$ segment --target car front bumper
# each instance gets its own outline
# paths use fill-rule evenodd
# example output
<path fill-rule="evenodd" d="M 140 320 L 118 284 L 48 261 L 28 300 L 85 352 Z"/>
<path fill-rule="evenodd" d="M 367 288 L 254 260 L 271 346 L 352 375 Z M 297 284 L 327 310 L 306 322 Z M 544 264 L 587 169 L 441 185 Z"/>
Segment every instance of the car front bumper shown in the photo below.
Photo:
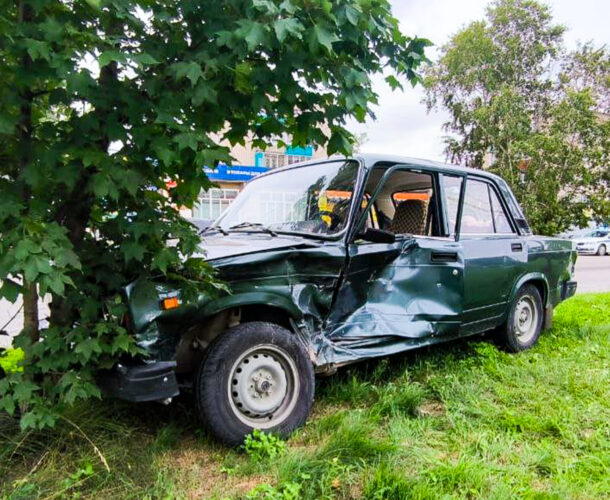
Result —
<path fill-rule="evenodd" d="M 176 362 L 172 361 L 159 361 L 128 366 L 120 363 L 113 368 L 99 373 L 97 379 L 100 388 L 108 395 L 133 402 L 163 401 L 178 395 L 179 391 L 175 372 Z"/>
<path fill-rule="evenodd" d="M 590 247 L 576 247 L 577 252 L 580 254 L 584 254 L 593 255 L 597 253 L 599 247 L 597 246 L 592 246 Z"/>

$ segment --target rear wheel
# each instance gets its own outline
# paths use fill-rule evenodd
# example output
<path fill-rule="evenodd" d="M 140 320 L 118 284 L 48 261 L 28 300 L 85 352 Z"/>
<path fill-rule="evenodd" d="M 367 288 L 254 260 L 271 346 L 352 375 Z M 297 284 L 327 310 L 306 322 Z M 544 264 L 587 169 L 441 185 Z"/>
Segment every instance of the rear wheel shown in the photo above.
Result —
<path fill-rule="evenodd" d="M 598 249 L 597 254 L 597 255 L 601 256 L 605 256 L 607 252 L 607 249 L 605 245 L 603 244 L 601 244 Z"/>
<path fill-rule="evenodd" d="M 519 352 L 528 349 L 536 344 L 540 335 L 543 319 L 543 313 L 542 300 L 536 286 L 525 284 L 518 292 L 511 306 L 506 324 L 501 334 L 501 339 L 504 346 L 509 352 Z"/>
<path fill-rule="evenodd" d="M 200 365 L 195 382 L 195 394 L 199 414 L 214 435 L 229 445 L 241 445 L 245 436 L 255 429 L 260 429 L 286 436 L 305 423 L 313 402 L 314 390 L 314 373 L 312 364 L 304 347 L 291 332 L 275 324 L 263 322 L 243 323 L 230 329 L 210 346 L 207 355 Z"/>

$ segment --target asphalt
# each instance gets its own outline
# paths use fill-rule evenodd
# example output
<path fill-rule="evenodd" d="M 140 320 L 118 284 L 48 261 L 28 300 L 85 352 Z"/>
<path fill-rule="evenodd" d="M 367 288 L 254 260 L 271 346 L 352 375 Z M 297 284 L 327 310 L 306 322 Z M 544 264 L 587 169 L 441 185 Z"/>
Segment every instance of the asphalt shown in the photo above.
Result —
<path fill-rule="evenodd" d="M 576 265 L 575 274 L 575 278 L 577 282 L 577 293 L 600 292 L 610 292 L 610 255 L 602 257 L 598 256 L 579 256 Z M 14 305 L 4 300 L 0 300 L 0 328 L 6 324 L 9 320 L 19 310 L 20 302 Z M 10 334 L 16 334 L 20 329 L 22 325 L 22 318 L 19 312 L 13 321 L 10 322 L 6 329 Z M 7 347 L 10 343 L 10 337 L 0 336 L 0 347 Z M 48 315 L 48 309 L 45 304 L 41 304 L 41 312 Z"/>
<path fill-rule="evenodd" d="M 577 282 L 577 293 L 598 292 L 610 292 L 610 255 L 604 256 L 588 256 L 580 255 L 577 260 L 575 270 L 575 279 Z"/>

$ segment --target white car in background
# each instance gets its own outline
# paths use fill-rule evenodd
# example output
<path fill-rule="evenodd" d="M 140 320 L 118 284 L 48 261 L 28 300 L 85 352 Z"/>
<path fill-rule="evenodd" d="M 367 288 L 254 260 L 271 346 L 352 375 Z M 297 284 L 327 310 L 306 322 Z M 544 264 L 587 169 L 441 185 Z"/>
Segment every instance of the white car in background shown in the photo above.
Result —
<path fill-rule="evenodd" d="M 579 254 L 583 254 L 598 255 L 602 256 L 607 255 L 610 251 L 610 229 L 597 229 L 574 238 L 575 246 L 576 249 Z"/>

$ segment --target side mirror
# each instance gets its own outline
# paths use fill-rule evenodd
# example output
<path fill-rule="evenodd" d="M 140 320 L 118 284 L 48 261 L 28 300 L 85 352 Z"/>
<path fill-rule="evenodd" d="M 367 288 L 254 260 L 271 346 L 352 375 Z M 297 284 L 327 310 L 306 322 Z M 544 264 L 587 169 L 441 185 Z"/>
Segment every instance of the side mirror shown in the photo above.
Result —
<path fill-rule="evenodd" d="M 372 228 L 368 228 L 357 235 L 358 238 L 369 242 L 376 243 L 386 243 L 390 244 L 396 242 L 396 237 L 394 233 L 385 230 Z"/>

